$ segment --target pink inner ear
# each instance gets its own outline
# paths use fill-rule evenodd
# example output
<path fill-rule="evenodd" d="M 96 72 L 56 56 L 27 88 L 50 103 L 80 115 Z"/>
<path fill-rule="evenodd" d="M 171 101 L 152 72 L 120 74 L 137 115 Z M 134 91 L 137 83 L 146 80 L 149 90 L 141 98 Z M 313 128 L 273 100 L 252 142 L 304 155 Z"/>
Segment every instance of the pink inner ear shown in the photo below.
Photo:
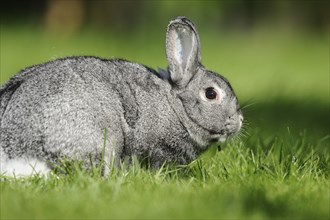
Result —
<path fill-rule="evenodd" d="M 174 37 L 175 41 L 174 41 L 175 43 L 174 48 L 175 46 L 174 51 L 174 56 L 178 63 L 178 64 L 182 65 L 183 63 L 183 54 L 182 43 L 180 38 L 178 34 L 176 33 L 178 32 L 173 32 Z"/>
<path fill-rule="evenodd" d="M 179 65 L 181 66 L 182 70 L 185 70 L 188 64 L 188 62 L 192 60 L 193 46 L 195 42 L 194 35 L 191 30 L 190 30 L 185 27 L 180 27 L 175 30 L 177 31 L 173 31 L 174 47 L 174 56 Z"/>
<path fill-rule="evenodd" d="M 189 65 L 189 63 L 193 62 L 192 58 L 194 46 L 194 35 L 191 30 L 185 28 L 181 28 L 180 31 L 179 36 L 181 40 L 182 54 L 182 59 L 183 61 L 182 65 L 184 69 Z"/>

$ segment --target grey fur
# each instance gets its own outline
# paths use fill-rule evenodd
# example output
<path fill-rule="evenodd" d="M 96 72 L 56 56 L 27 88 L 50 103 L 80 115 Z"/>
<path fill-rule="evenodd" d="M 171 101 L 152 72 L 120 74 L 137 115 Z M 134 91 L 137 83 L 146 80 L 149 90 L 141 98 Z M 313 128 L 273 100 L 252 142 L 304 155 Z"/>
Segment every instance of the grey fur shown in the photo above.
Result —
<path fill-rule="evenodd" d="M 0 144 L 3 161 L 18 158 L 33 157 L 46 162 L 51 167 L 63 158 L 85 160 L 87 167 L 91 156 L 94 163 L 100 163 L 101 153 L 105 142 L 105 162 L 109 164 L 112 159 L 117 163 L 123 159 L 135 156 L 141 160 L 148 159 L 152 167 L 159 167 L 165 162 L 187 164 L 207 149 L 211 142 L 222 140 L 240 131 L 243 118 L 236 97 L 227 80 L 221 76 L 207 70 L 201 65 L 199 37 L 193 23 L 184 17 L 178 17 L 169 22 L 166 35 L 166 51 L 169 69 L 159 73 L 145 66 L 119 59 L 107 60 L 94 57 L 70 57 L 27 68 L 16 75 L 0 88 Z M 208 87 L 217 87 L 223 92 L 219 102 L 202 98 Z"/>

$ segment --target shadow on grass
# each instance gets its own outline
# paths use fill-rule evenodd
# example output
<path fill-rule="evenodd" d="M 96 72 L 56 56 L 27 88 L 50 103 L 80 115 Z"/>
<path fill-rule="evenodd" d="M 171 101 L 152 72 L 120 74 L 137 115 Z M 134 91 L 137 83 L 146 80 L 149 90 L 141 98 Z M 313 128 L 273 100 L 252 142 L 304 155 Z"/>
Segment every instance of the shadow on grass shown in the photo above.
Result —
<path fill-rule="evenodd" d="M 279 98 L 271 101 L 263 101 L 251 105 L 244 109 L 243 110 L 244 115 L 247 122 L 247 130 L 256 129 L 262 134 L 267 135 L 278 135 L 283 134 L 283 131 L 288 132 L 289 129 L 293 133 L 306 132 L 308 136 L 312 136 L 315 138 L 321 138 L 329 135 L 329 126 L 330 122 L 329 111 L 329 103 L 320 102 L 315 100 L 310 100 L 306 101 L 285 99 L 283 98 Z"/>

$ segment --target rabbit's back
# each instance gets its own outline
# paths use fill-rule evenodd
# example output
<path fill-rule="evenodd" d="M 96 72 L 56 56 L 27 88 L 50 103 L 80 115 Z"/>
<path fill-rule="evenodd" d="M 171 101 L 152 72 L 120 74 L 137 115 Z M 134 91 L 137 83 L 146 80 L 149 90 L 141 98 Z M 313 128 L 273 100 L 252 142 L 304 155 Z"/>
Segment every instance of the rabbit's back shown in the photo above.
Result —
<path fill-rule="evenodd" d="M 107 141 L 112 142 L 111 137 L 116 137 L 116 146 L 122 146 L 125 127 L 133 127 L 140 116 L 137 109 L 137 99 L 141 99 L 139 91 L 153 89 L 154 83 L 150 71 L 144 66 L 121 60 L 104 60 L 93 57 L 73 57 L 54 61 L 27 69 L 23 71 L 8 82 L 1 90 L 1 130 L 0 139 L 1 147 L 10 158 L 30 155 L 55 160 L 60 153 L 70 157 L 78 153 L 87 157 L 89 153 L 99 154 L 104 143 L 104 130 L 108 129 L 109 136 Z M 132 81 L 137 85 L 142 82 L 143 89 L 132 88 Z M 142 78 L 150 78 L 149 81 Z"/>

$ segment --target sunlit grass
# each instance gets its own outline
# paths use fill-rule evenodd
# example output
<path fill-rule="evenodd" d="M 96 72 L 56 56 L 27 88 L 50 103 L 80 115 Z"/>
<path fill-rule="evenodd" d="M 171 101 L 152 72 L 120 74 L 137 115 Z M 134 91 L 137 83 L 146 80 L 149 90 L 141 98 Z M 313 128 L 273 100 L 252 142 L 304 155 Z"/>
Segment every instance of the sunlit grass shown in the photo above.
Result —
<path fill-rule="evenodd" d="M 160 170 L 152 171 L 141 168 L 137 163 L 128 168 L 113 168 L 109 177 L 105 179 L 77 167 L 68 174 L 53 174 L 46 179 L 38 177 L 26 179 L 11 179 L 1 182 L 1 218 L 144 218 L 260 218 L 303 218 L 308 219 L 327 218 L 329 214 L 329 151 L 322 148 L 322 142 L 329 141 L 329 136 L 321 140 L 318 144 L 305 142 L 303 135 L 297 137 L 288 133 L 281 137 L 277 137 L 267 142 L 255 136 L 250 137 L 246 142 L 232 142 L 222 147 L 220 153 L 215 146 L 198 160 L 185 167 L 164 167 Z"/>

